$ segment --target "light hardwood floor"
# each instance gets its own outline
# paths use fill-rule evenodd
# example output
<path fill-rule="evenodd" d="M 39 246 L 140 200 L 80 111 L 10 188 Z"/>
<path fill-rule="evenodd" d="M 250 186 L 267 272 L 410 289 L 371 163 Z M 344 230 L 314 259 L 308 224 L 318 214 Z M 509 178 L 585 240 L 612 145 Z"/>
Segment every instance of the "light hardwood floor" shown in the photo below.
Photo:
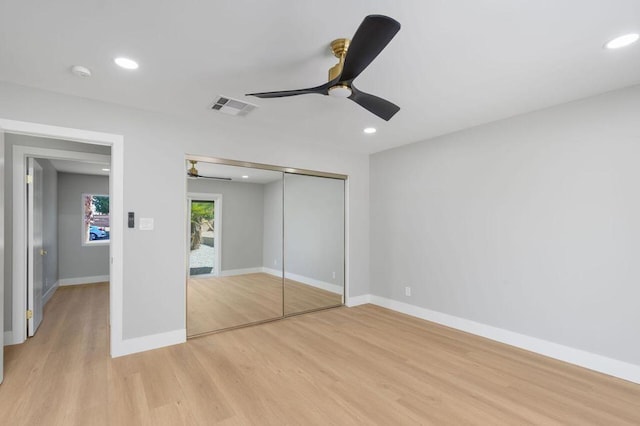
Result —
<path fill-rule="evenodd" d="M 190 336 L 251 323 L 282 317 L 283 307 L 286 315 L 340 305 L 342 301 L 341 295 L 288 279 L 286 278 L 283 291 L 282 279 L 266 273 L 254 273 L 225 277 L 193 277 L 189 279 L 187 298 L 187 331 Z"/>
<path fill-rule="evenodd" d="M 640 425 L 640 386 L 370 305 L 321 311 L 262 325 L 197 338 L 180 345 L 114 359 L 109 359 L 107 326 L 108 290 L 106 285 L 61 288 L 45 308 L 45 319 L 36 336 L 24 344 L 5 348 L 5 382 L 0 387 L 0 423 L 4 425 L 371 425 L 471 425 L 563 425 Z"/>

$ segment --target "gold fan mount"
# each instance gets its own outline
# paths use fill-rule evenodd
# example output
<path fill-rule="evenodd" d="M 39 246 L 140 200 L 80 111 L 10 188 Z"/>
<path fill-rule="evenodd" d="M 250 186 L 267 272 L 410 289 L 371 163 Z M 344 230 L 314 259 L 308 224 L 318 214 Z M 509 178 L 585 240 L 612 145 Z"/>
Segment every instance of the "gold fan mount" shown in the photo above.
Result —
<path fill-rule="evenodd" d="M 187 160 L 191 163 L 191 167 L 188 171 L 189 174 L 193 176 L 197 176 L 198 175 L 198 171 L 196 168 L 197 161 L 193 160 Z"/>
<path fill-rule="evenodd" d="M 331 68 L 329 70 L 329 82 L 340 76 L 342 72 L 344 64 L 344 60 L 346 56 L 351 40 L 346 38 L 340 38 L 332 41 L 330 45 L 332 53 L 339 59 L 339 62 Z"/>

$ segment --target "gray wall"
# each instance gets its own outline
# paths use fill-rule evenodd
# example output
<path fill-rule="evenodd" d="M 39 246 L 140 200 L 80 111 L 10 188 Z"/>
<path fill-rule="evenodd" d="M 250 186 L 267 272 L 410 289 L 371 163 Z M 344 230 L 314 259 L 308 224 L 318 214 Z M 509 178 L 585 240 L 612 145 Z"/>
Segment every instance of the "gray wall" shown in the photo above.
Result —
<path fill-rule="evenodd" d="M 154 232 L 124 229 L 123 300 L 123 338 L 128 339 L 185 329 L 185 259 L 187 255 L 185 241 L 185 153 L 340 173 L 349 175 L 350 195 L 350 294 L 356 296 L 369 293 L 369 236 L 368 232 L 369 158 L 366 154 L 345 152 L 335 147 L 313 144 L 299 134 L 295 144 L 272 139 L 265 143 L 264 132 L 247 129 L 242 120 L 220 114 L 209 113 L 206 121 L 156 113 L 0 82 L 0 117 L 10 119 L 120 134 L 124 137 L 124 169 L 122 178 L 125 186 L 123 212 L 134 211 L 137 217 L 152 217 L 156 220 Z"/>
<path fill-rule="evenodd" d="M 282 179 L 264 185 L 264 220 L 263 257 L 262 266 L 282 272 L 282 261 L 283 239 L 282 229 L 283 221 L 283 210 L 282 206 L 283 200 L 282 196 L 283 186 Z"/>
<path fill-rule="evenodd" d="M 285 272 L 294 274 L 339 286 L 343 286 L 344 259 L 344 181 L 340 180 L 309 176 L 286 174 L 285 179 L 284 205 L 285 255 Z"/>
<path fill-rule="evenodd" d="M 201 179 L 188 179 L 188 192 L 222 194 L 222 226 L 220 238 L 222 242 L 221 251 L 222 272 L 230 270 L 261 267 L 263 254 L 263 219 L 264 185 L 252 183 L 230 182 Z"/>
<path fill-rule="evenodd" d="M 83 144 L 75 142 L 13 134 L 5 134 L 5 149 L 0 152 L 4 154 L 5 163 L 4 186 L 4 195 L 5 205 L 10 207 L 5 209 L 4 220 L 4 225 L 6 230 L 13 230 L 13 212 L 11 208 L 13 201 L 13 146 L 26 146 L 92 153 L 110 155 L 110 147 Z M 4 259 L 5 263 L 4 276 L 4 327 L 7 331 L 12 330 L 12 299 L 13 295 L 12 286 L 12 264 L 13 260 L 12 243 L 12 232 L 5 232 L 4 240 L 5 248 Z M 53 252 L 58 251 L 53 247 L 51 247 Z"/>
<path fill-rule="evenodd" d="M 634 87 L 372 155 L 371 160 L 371 289 L 374 294 L 629 362 L 640 364 L 640 340 L 638 336 L 640 288 L 640 172 L 637 161 L 640 157 L 640 87 Z M 413 286 L 413 297 L 404 297 L 404 286 Z"/>
<path fill-rule="evenodd" d="M 83 245 L 83 205 L 82 194 L 109 194 L 109 178 L 105 176 L 99 176 L 64 173 L 58 173 L 58 218 L 59 280 L 68 279 L 109 275 L 109 245 Z"/>
<path fill-rule="evenodd" d="M 45 294 L 55 286 L 58 280 L 58 259 L 59 255 L 58 250 L 58 173 L 48 160 L 44 159 L 36 159 L 43 169 L 43 249 L 47 251 L 47 255 L 44 257 L 43 266 L 43 294 Z"/>

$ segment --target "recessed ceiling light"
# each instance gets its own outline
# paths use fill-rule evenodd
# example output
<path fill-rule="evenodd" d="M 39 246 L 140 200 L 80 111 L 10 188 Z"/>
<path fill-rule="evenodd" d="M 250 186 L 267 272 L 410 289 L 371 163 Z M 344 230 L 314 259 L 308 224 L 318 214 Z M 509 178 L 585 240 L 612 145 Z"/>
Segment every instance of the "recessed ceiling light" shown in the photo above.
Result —
<path fill-rule="evenodd" d="M 368 127 L 363 130 L 365 134 L 371 134 L 376 133 L 377 129 L 372 127 Z"/>
<path fill-rule="evenodd" d="M 242 177 L 243 179 L 247 179 L 250 177 L 247 175 L 243 175 Z"/>
<path fill-rule="evenodd" d="M 132 70 L 138 69 L 139 66 L 137 62 L 131 59 L 124 57 L 119 57 L 114 59 L 114 62 L 119 66 L 125 69 Z"/>
<path fill-rule="evenodd" d="M 110 170 L 109 168 L 103 168 L 100 170 L 107 172 L 111 171 Z"/>
<path fill-rule="evenodd" d="M 632 34 L 627 34 L 616 38 L 606 43 L 605 47 L 609 49 L 616 49 L 627 46 L 637 41 L 640 37 L 639 33 L 630 33 Z"/>

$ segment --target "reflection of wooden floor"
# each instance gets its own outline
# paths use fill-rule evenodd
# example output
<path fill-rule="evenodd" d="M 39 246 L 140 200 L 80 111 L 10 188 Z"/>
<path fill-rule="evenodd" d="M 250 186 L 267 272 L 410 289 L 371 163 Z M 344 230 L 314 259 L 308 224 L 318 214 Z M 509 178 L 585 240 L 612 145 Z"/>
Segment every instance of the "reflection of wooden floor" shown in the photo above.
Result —
<path fill-rule="evenodd" d="M 264 273 L 255 273 L 227 277 L 189 278 L 187 298 L 187 329 L 189 336 L 259 321 L 281 317 L 283 309 L 283 291 L 281 278 Z M 339 305 L 343 302 L 340 295 L 287 279 L 284 288 L 284 307 L 285 315 Z"/>

